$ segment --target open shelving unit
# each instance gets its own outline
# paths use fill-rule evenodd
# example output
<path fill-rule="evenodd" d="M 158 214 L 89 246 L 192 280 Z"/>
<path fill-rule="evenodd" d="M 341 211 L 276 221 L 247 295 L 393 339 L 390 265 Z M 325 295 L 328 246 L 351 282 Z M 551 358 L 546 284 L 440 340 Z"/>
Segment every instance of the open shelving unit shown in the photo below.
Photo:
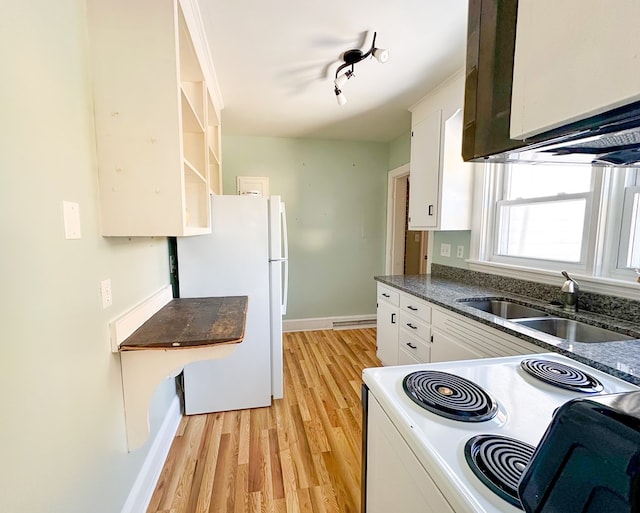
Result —
<path fill-rule="evenodd" d="M 207 103 L 207 162 L 211 192 L 215 194 L 222 194 L 222 179 L 221 156 L 221 132 L 220 115 L 207 91 L 206 99 Z"/>
<path fill-rule="evenodd" d="M 209 194 L 221 192 L 220 121 L 221 99 L 197 4 L 194 0 L 109 0 L 88 0 L 87 8 L 94 96 L 102 227 L 104 236 L 183 236 L 203 234 L 211 231 Z"/>

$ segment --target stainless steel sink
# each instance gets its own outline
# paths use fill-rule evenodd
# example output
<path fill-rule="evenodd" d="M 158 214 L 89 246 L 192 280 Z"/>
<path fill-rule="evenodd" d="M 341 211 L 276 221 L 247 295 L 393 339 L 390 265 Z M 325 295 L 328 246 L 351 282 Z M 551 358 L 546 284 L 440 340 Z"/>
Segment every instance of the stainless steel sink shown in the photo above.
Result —
<path fill-rule="evenodd" d="M 537 309 L 507 300 L 462 300 L 461 302 L 468 306 L 481 310 L 506 319 L 514 319 L 546 317 L 548 313 Z"/>
<path fill-rule="evenodd" d="M 528 319 L 521 319 L 512 321 L 520 325 L 528 327 L 568 341 L 572 341 L 586 343 L 594 343 L 633 340 L 633 337 L 622 334 L 605 329 L 569 319 L 549 317 L 548 318 Z"/>

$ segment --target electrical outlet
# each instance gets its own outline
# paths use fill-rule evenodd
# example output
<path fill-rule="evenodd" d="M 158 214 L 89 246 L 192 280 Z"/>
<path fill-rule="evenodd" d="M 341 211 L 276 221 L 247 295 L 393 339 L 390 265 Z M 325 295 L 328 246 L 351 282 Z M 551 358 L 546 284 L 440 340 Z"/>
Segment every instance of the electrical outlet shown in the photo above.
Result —
<path fill-rule="evenodd" d="M 112 288 L 110 279 L 106 279 L 101 281 L 100 286 L 101 286 L 101 290 L 102 304 L 104 310 L 112 305 Z"/>
<path fill-rule="evenodd" d="M 458 246 L 457 247 L 457 258 L 463 258 L 464 256 L 464 246 L 460 245 Z"/>
<path fill-rule="evenodd" d="M 446 257 L 450 257 L 451 251 L 451 245 L 449 244 L 442 243 L 441 246 L 440 251 L 440 255 Z"/>

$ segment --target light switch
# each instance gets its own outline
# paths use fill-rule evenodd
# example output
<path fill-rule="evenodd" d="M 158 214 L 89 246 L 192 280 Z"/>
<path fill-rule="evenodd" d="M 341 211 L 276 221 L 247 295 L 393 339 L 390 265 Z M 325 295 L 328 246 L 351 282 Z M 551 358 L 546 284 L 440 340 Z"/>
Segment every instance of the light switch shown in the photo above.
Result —
<path fill-rule="evenodd" d="M 451 246 L 452 245 L 443 243 L 441 244 L 440 255 L 446 257 L 450 257 L 451 251 Z"/>
<path fill-rule="evenodd" d="M 65 239 L 81 239 L 81 231 L 79 209 L 79 204 L 74 202 L 63 201 L 63 214 L 65 234 Z"/>

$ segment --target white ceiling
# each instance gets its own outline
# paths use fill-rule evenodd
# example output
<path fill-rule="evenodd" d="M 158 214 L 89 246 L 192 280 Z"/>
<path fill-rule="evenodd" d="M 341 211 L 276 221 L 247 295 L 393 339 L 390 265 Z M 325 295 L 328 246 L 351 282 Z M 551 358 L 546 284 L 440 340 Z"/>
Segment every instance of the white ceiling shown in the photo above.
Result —
<path fill-rule="evenodd" d="M 287 137 L 305 137 L 352 140 L 390 141 L 408 131 L 410 127 L 409 107 L 464 65 L 467 17 L 467 0 L 252 0 L 198 0 L 202 15 L 224 104 L 222 119 L 224 134 Z M 374 59 L 367 59 L 355 65 L 355 75 L 342 89 L 349 102 L 340 108 L 332 88 L 336 69 L 345 50 L 363 47 L 367 31 L 377 31 L 376 47 L 389 49 L 390 59 L 382 65 Z"/>

